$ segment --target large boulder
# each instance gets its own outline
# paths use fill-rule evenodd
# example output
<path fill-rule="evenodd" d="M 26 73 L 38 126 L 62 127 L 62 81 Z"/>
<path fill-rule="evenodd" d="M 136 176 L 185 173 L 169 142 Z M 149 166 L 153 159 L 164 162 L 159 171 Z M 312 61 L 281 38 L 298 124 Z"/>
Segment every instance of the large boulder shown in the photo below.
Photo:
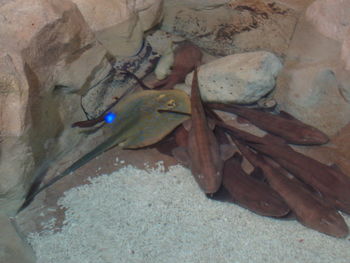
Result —
<path fill-rule="evenodd" d="M 38 167 L 50 147 L 50 139 L 57 137 L 65 127 L 59 112 L 60 97 L 55 93 L 56 76 L 60 72 L 58 64 L 68 64 L 76 58 L 78 53 L 82 53 L 94 40 L 93 34 L 84 20 L 76 6 L 68 0 L 61 1 L 37 0 L 29 0 L 25 2 L 19 1 L 10 1 L 0 7 L 0 14 L 3 19 L 0 34 L 2 56 L 0 65 L 2 74 L 2 91 L 0 95 L 2 103 L 1 133 L 3 140 L 1 147 L 0 196 L 1 196 L 0 207 L 5 210 L 12 210 L 5 200 L 17 200 L 18 206 L 27 185 L 31 180 L 34 169 Z"/>
<path fill-rule="evenodd" d="M 282 65 L 278 57 L 269 52 L 261 51 L 230 55 L 220 58 L 201 66 L 198 74 L 199 86 L 201 90 L 201 96 L 204 101 L 213 102 L 235 103 L 248 104 L 256 102 L 272 90 L 275 86 L 275 80 L 282 67 Z M 189 74 L 186 79 L 186 84 L 191 87 L 192 79 L 192 74 Z"/>
<path fill-rule="evenodd" d="M 334 134 L 347 124 L 350 120 L 349 116 L 350 112 L 350 105 L 344 98 L 338 89 L 338 81 L 331 65 L 305 66 L 297 66 L 297 68 L 288 70 L 289 83 L 288 81 L 289 90 L 284 95 L 284 99 L 282 102 L 284 109 L 301 120 L 317 127 L 330 135 Z"/>
<path fill-rule="evenodd" d="M 345 0 L 316 0 L 307 8 L 306 13 L 306 17 L 317 29 L 321 33 L 328 37 L 339 41 L 343 41 L 348 35 L 348 31 L 350 27 L 350 15 L 349 17 L 350 9 L 350 2 Z"/>
<path fill-rule="evenodd" d="M 130 56 L 135 54 L 135 50 L 140 49 L 143 39 L 143 32 L 149 29 L 159 22 L 162 16 L 162 0 L 147 0 L 149 1 L 134 0 L 130 1 L 126 0 L 100 0 L 97 5 L 95 0 L 72 0 L 77 5 L 86 21 L 94 32 L 97 40 L 114 56 Z"/>
<path fill-rule="evenodd" d="M 27 103 L 27 95 L 22 87 L 27 81 L 15 67 L 21 64 L 17 62 L 22 60 L 21 58 L 12 53 L 7 52 L 0 55 L 0 122 L 1 136 L 19 136 L 23 132 L 24 128 L 25 106 Z"/>
<path fill-rule="evenodd" d="M 68 160 L 80 149 L 91 143 L 77 130 L 70 128 L 71 123 L 86 118 L 81 106 L 82 97 L 109 75 L 113 75 L 115 64 L 121 56 L 132 56 L 138 53 L 143 42 L 143 32 L 159 22 L 162 16 L 162 0 L 136 1 L 124 1 L 120 0 L 99 2 L 93 1 L 47 0 L 32 0 L 24 1 L 14 0 L 1 2 L 0 7 L 0 134 L 0 209 L 9 214 L 14 214 L 22 201 L 25 193 L 39 170 L 49 164 L 53 169 L 59 156 L 65 153 Z M 103 105 L 103 100 L 96 102 Z"/>
<path fill-rule="evenodd" d="M 315 126 L 330 135 L 334 135 L 343 127 L 349 123 L 350 119 L 350 113 L 349 94 L 346 90 L 350 88 L 348 84 L 349 79 L 345 71 L 340 66 L 340 61 L 341 43 L 337 40 L 327 37 L 319 32 L 312 22 L 306 17 L 302 17 L 297 26 L 286 57 L 283 70 L 279 76 L 277 82 L 275 97 L 279 103 L 281 108 L 292 114 L 299 119 L 305 122 Z"/>
<path fill-rule="evenodd" d="M 344 65 L 344 69 L 348 71 L 350 70 L 350 5 L 350 1 L 338 0 L 317 0 L 312 3 L 306 10 L 306 17 L 308 21 L 310 21 L 319 32 L 326 36 L 342 43 L 341 56 Z"/>

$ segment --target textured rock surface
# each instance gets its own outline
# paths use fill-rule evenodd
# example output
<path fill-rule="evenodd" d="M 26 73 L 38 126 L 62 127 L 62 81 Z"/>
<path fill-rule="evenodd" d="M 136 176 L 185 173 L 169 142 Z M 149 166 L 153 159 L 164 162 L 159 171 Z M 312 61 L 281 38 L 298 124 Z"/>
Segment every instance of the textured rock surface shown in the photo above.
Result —
<path fill-rule="evenodd" d="M 309 5 L 315 1 L 316 0 L 279 0 L 276 2 L 281 3 L 287 7 L 293 9 L 297 11 L 302 11 L 306 9 Z"/>
<path fill-rule="evenodd" d="M 62 11 L 76 8 L 67 1 L 61 1 L 58 7 L 54 6 L 55 1 L 32 0 L 26 1 L 0 0 L 0 94 L 0 198 L 0 210 L 10 213 L 19 205 L 19 198 L 23 192 L 35 169 L 41 164 L 43 155 L 48 156 L 56 149 L 67 149 L 78 144 L 79 148 L 63 158 L 57 165 L 61 165 L 61 169 L 82 155 L 80 151 L 86 152 L 91 149 L 91 144 L 97 144 L 103 137 L 88 137 L 90 145 L 81 143 L 81 137 L 76 130 L 67 129 L 71 122 L 79 120 L 85 117 L 80 109 L 81 95 L 89 93 L 91 86 L 95 86 L 99 78 L 110 72 L 115 58 L 109 54 L 122 55 L 133 54 L 140 46 L 140 33 L 161 18 L 160 1 L 127 1 L 126 11 L 116 12 L 116 1 L 102 1 L 103 6 L 99 6 L 96 1 L 76 1 L 82 14 L 67 11 L 63 19 Z M 302 18 L 289 46 L 296 19 L 300 16 L 293 11 L 301 11 L 314 0 L 278 0 L 276 6 L 283 3 L 283 10 L 294 9 L 285 15 L 272 12 L 265 20 L 265 15 L 252 7 L 260 1 L 193 0 L 179 1 L 167 0 L 166 11 L 177 12 L 179 5 L 185 5 L 185 11 L 176 18 L 179 26 L 194 21 L 182 16 L 195 13 L 199 20 L 199 28 L 193 23 L 193 31 L 184 31 L 186 35 L 213 53 L 224 54 L 239 51 L 267 49 L 286 56 L 284 73 L 279 75 L 276 96 L 282 108 L 286 109 L 301 119 L 315 125 L 331 134 L 337 133 L 341 126 L 349 122 L 350 81 L 347 69 L 349 64 L 340 65 L 340 56 L 347 64 L 348 48 L 345 37 L 343 43 L 327 38 L 320 34 Z M 26 220 L 31 216 L 21 213 L 22 220 L 29 224 L 39 224 L 42 215 L 37 211 L 44 211 L 45 218 L 54 212 L 47 208 L 51 205 L 57 208 L 56 200 L 64 190 L 75 184 L 82 184 L 87 176 L 105 172 L 107 166 L 114 168 L 116 157 L 142 164 L 149 158 L 154 162 L 167 157 L 158 155 L 150 150 L 143 155 L 143 151 L 117 151 L 113 149 L 98 160 L 94 160 L 78 171 L 76 176 L 68 177 L 38 197 L 30 212 L 36 216 L 34 221 Z M 55 42 L 55 35 L 67 31 L 61 30 L 49 35 L 58 46 L 50 46 L 53 55 L 47 53 L 46 45 L 42 45 L 38 48 L 27 49 L 39 36 L 45 41 L 44 26 L 56 30 L 58 24 L 56 20 L 69 20 L 71 14 L 75 15 L 74 21 L 83 21 L 77 35 L 83 42 L 73 48 L 69 44 L 72 40 L 70 34 L 77 28 L 68 30 L 69 34 Z M 330 145 L 322 150 L 318 147 L 311 156 L 322 155 L 324 163 L 337 162 L 341 161 L 349 175 L 349 125 L 347 125 Z M 224 26 L 213 28 L 219 32 L 221 45 L 214 47 L 213 38 L 202 33 L 208 33 L 206 26 L 217 25 L 217 21 L 211 16 L 216 10 L 220 11 L 220 19 L 226 19 Z M 55 63 L 38 67 L 40 60 L 32 59 L 43 51 L 48 60 L 53 60 L 56 49 L 61 52 L 61 46 L 68 47 L 63 56 L 58 55 Z M 226 23 L 228 19 L 233 19 L 228 12 L 235 12 L 235 19 L 241 18 L 238 24 L 239 31 L 246 25 L 251 30 L 238 33 L 230 38 L 230 33 L 235 33 L 235 27 Z M 302 235 L 293 239 L 305 252 L 305 243 Z M 81 6 L 85 3 L 93 16 L 89 18 Z M 239 250 L 251 256 L 252 247 L 248 246 Z M 47 7 L 46 13 L 33 11 L 40 9 L 39 4 Z M 128 22 L 117 25 L 119 15 Z M 282 253 L 276 260 L 291 258 Z M 290 256 L 297 256 L 297 260 L 303 261 L 293 250 Z M 112 39 L 115 33 L 120 33 L 118 40 Z M 326 1 L 331 4 L 338 4 L 342 1 Z M 131 19 L 121 15 L 131 13 Z M 338 244 L 331 240 L 330 247 Z M 226 251 L 220 251 L 219 255 L 226 255 Z M 234 238 L 238 243 L 242 243 L 240 238 Z M 90 37 L 91 32 L 99 38 Z M 55 167 L 48 176 L 56 172 Z M 261 247 L 261 242 L 257 242 L 257 248 Z M 119 50 L 115 45 L 122 43 Z M 268 250 L 262 250 L 263 257 Z M 328 18 L 328 14 L 318 16 Z M 40 83 L 40 88 L 32 83 Z M 160 185 L 155 182 L 155 190 Z M 260 23 L 255 27 L 254 20 Z M 38 111 L 32 110 L 39 105 Z M 77 46 L 77 50 L 68 55 Z M 155 21 L 151 18 L 156 13 Z M 323 262 L 330 262 L 326 257 Z M 57 218 L 63 220 L 62 214 Z M 23 69 L 26 62 L 26 73 Z M 210 50 L 211 45 L 216 49 Z M 99 11 L 94 13 L 94 8 Z M 117 32 L 119 27 L 122 32 Z M 10 14 L 5 16 L 3 12 Z"/>
<path fill-rule="evenodd" d="M 132 55 L 138 52 L 143 39 L 143 31 L 157 23 L 161 17 L 162 0 L 136 1 L 106 1 L 98 4 L 94 1 L 75 1 L 76 4 L 69 0 L 32 0 L 24 1 L 1 1 L 0 8 L 0 140 L 0 209 L 10 214 L 15 212 L 36 171 L 47 161 L 55 158 L 56 152 L 77 151 L 76 146 L 83 147 L 81 141 L 85 137 L 77 130 L 68 128 L 71 123 L 86 118 L 81 108 L 81 97 L 87 94 L 89 90 L 111 73 L 119 55 Z M 103 100 L 97 103 L 103 104 Z"/>
<path fill-rule="evenodd" d="M 316 0 L 310 5 L 306 11 L 306 17 L 321 33 L 330 38 L 340 41 L 344 40 L 348 35 L 348 31 L 350 28 L 350 15 L 349 17 L 350 9 L 350 2 L 347 0 Z"/>
<path fill-rule="evenodd" d="M 157 23 L 159 22 L 162 16 L 162 0 L 150 0 L 146 1 L 136 0 L 105 0 L 99 1 L 97 5 L 95 0 L 72 0 L 78 7 L 82 13 L 84 18 L 95 33 L 95 35 L 99 42 L 114 56 L 130 56 L 135 54 L 135 50 L 139 50 L 142 44 L 143 34 L 144 31 L 149 29 Z"/>
<path fill-rule="evenodd" d="M 91 87 L 98 84 L 101 79 L 108 75 L 112 68 L 112 64 L 109 58 L 107 51 L 99 42 L 95 41 L 82 49 L 78 59 L 68 62 L 63 60 L 56 64 L 55 69 L 56 73 L 56 82 L 55 80 L 56 91 L 62 90 L 66 90 L 66 92 L 74 92 L 82 95 L 86 94 Z"/>
<path fill-rule="evenodd" d="M 346 102 L 350 103 L 350 68 L 348 69 L 344 63 L 339 63 L 339 61 L 336 67 L 335 65 L 335 73 L 337 78 L 338 90 L 340 94 Z"/>
<path fill-rule="evenodd" d="M 16 68 L 16 60 L 21 60 L 18 56 L 8 53 L 4 53 L 0 55 L 0 130 L 1 128 L 0 136 L 17 136 L 21 134 L 24 128 L 25 106 L 27 102 L 27 97 L 22 87 L 27 84 L 25 79 L 20 74 L 24 72 L 19 72 Z"/>
<path fill-rule="evenodd" d="M 350 119 L 350 105 L 341 95 L 338 89 L 337 79 L 331 67 L 327 67 L 327 65 L 321 65 L 319 66 L 299 66 L 298 68 L 288 70 L 289 84 L 288 92 L 284 94 L 286 100 L 282 102 L 284 107 L 288 112 L 307 123 L 315 126 L 331 135 L 336 133 L 339 129 L 347 124 Z"/>
<path fill-rule="evenodd" d="M 198 73 L 199 83 L 201 91 L 201 95 L 204 101 L 216 102 L 239 103 L 247 104 L 255 102 L 268 93 L 275 87 L 275 79 L 282 67 L 280 60 L 273 54 L 269 52 L 260 51 L 258 52 L 253 52 L 237 54 L 224 57 L 213 61 L 201 66 Z M 186 83 L 190 87 L 192 80 L 192 74 L 187 76 Z"/>
<path fill-rule="evenodd" d="M 303 121 L 317 127 L 330 135 L 335 134 L 350 121 L 350 105 L 346 97 L 349 86 L 347 83 L 346 72 L 339 67 L 341 46 L 340 42 L 324 36 L 316 30 L 314 26 L 303 17 L 300 21 L 293 38 L 285 62 L 285 66 L 278 79 L 276 92 L 275 96 L 281 107 Z"/>
<path fill-rule="evenodd" d="M 65 70 L 63 65 L 69 64 L 79 56 L 93 40 L 93 35 L 74 4 L 69 1 L 62 1 L 58 2 L 43 0 L 32 0 L 24 2 L 18 1 L 7 2 L 0 7 L 0 13 L 3 20 L 0 35 L 2 54 L 0 66 L 2 74 L 1 99 L 2 112 L 1 117 L 1 135 L 3 139 L 1 146 L 0 196 L 2 197 L 0 205 L 6 211 L 10 210 L 6 200 L 13 204 L 14 200 L 20 201 L 35 168 L 39 166 L 42 158 L 52 146 L 53 138 L 57 137 L 62 132 L 65 122 L 59 112 L 59 104 L 62 97 L 55 89 L 56 81 L 56 76 Z M 78 112 L 79 103 L 74 111 Z"/>
<path fill-rule="evenodd" d="M 136 75 L 141 78 L 154 69 L 155 63 L 158 59 L 159 55 L 153 51 L 151 46 L 146 42 L 135 56 L 117 59 L 113 66 L 113 70 L 106 74 L 103 79 L 99 78 L 99 82 L 89 86 L 90 88 L 82 98 L 81 103 L 82 107 L 89 118 L 94 118 L 99 116 L 103 112 L 114 102 L 116 97 L 119 98 L 129 89 L 135 87 L 135 80 L 124 74 L 125 70 L 132 72 Z"/>
<path fill-rule="evenodd" d="M 4 214 L 0 214 L 0 257 L 0 262 L 7 263 L 36 263 L 36 258 L 34 252 L 29 245 L 21 237 L 14 225 L 8 217 Z"/>
<path fill-rule="evenodd" d="M 292 9 L 277 3 L 273 3 L 261 0 L 250 0 L 248 1 L 230 1 L 224 4 L 220 1 L 214 6 L 207 7 L 201 5 L 201 1 L 197 1 L 197 7 L 192 0 L 190 5 L 186 5 L 181 1 L 166 1 L 164 20 L 162 24 L 162 30 L 186 37 L 211 54 L 220 55 L 225 55 L 249 51 L 264 50 L 270 51 L 280 55 L 285 54 L 289 44 L 298 17 L 298 13 Z"/>
<path fill-rule="evenodd" d="M 349 98 L 348 94 L 350 90 L 346 84 L 347 80 L 344 75 L 349 75 L 349 72 L 343 73 L 342 70 L 350 71 L 350 1 L 344 0 L 317 0 L 310 5 L 306 11 L 306 16 L 307 20 L 311 22 L 318 31 L 324 35 L 337 41 L 342 45 L 340 54 L 342 62 L 338 69 L 338 74 L 342 80 L 341 83 L 345 95 Z"/>
<path fill-rule="evenodd" d="M 341 59 L 342 59 L 344 64 L 345 70 L 350 71 L 350 27 L 342 44 L 341 55 Z M 350 13 L 350 10 L 349 11 Z"/>
<path fill-rule="evenodd" d="M 138 13 L 138 17 L 139 17 L 141 26 L 144 32 L 150 29 L 161 21 L 163 17 L 163 0 L 136 0 L 136 9 Z"/>

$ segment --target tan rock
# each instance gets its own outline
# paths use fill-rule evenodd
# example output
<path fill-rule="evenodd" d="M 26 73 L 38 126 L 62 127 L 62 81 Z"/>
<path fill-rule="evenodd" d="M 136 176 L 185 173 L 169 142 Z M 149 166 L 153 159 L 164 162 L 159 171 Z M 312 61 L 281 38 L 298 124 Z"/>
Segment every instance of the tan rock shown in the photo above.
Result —
<path fill-rule="evenodd" d="M 138 18 L 136 15 L 132 15 L 129 19 L 118 24 L 100 31 L 95 32 L 96 37 L 103 46 L 114 56 L 118 56 L 122 57 L 133 56 L 141 48 L 143 40 L 143 30 Z"/>
<path fill-rule="evenodd" d="M 285 110 L 301 120 L 317 127 L 329 135 L 334 135 L 350 121 L 350 105 L 341 89 L 342 80 L 339 69 L 339 57 L 341 45 L 338 41 L 329 38 L 318 32 L 312 24 L 304 17 L 302 17 L 296 29 L 285 60 L 285 66 L 278 78 L 275 96 L 281 108 Z"/>
<path fill-rule="evenodd" d="M 96 1 L 82 0 L 73 0 L 82 14 L 85 20 L 93 31 L 97 32 L 124 22 L 129 19 L 135 12 L 135 1 L 115 0 L 100 0 L 97 5 Z"/>
<path fill-rule="evenodd" d="M 25 190 L 25 188 L 31 180 L 32 172 L 35 167 L 35 162 L 31 147 L 29 146 L 28 141 L 22 138 L 12 137 L 4 137 L 1 143 L 1 150 L 0 161 L 1 165 L 0 170 L 0 211 L 11 216 L 15 215 L 17 208 L 21 205 Z"/>
<path fill-rule="evenodd" d="M 330 38 L 340 41 L 344 40 L 350 27 L 350 1 L 346 0 L 316 0 L 310 5 L 306 11 L 306 17 L 321 33 Z"/>
<path fill-rule="evenodd" d="M 130 1 L 126 0 L 101 0 L 98 4 L 93 0 L 72 0 L 77 5 L 87 22 L 94 32 L 96 37 L 99 41 L 109 52 L 115 56 L 130 56 L 135 54 L 141 47 L 143 39 L 143 32 L 159 22 L 162 16 L 162 0 L 150 0 L 146 1 L 134 0 Z"/>
<path fill-rule="evenodd" d="M 0 162 L 0 210 L 12 215 L 21 203 L 24 195 L 37 172 L 49 162 L 52 169 L 63 154 L 68 159 L 91 142 L 87 140 L 82 143 L 84 136 L 78 130 L 69 128 L 72 123 L 86 118 L 81 108 L 81 97 L 108 76 L 113 76 L 112 68 L 116 60 L 115 55 L 132 55 L 138 51 L 143 40 L 143 32 L 151 27 L 161 19 L 162 11 L 162 0 L 134 1 L 104 1 L 97 3 L 93 1 L 75 1 L 76 5 L 71 0 L 32 0 L 24 1 L 15 0 L 2 2 L 0 6 L 0 120 Z"/>
<path fill-rule="evenodd" d="M 14 54 L 3 53 L 3 56 L 0 57 L 0 134 L 3 136 L 20 136 L 23 132 L 25 128 L 24 118 L 25 119 L 27 100 L 28 98 L 26 90 L 28 85 L 26 80 L 23 76 L 23 71 L 17 71 L 17 69 L 21 69 L 21 64 L 17 62 L 22 60 Z"/>
<path fill-rule="evenodd" d="M 146 31 L 150 29 L 159 23 L 163 17 L 163 0 L 147 0 L 145 1 L 136 1 L 136 9 L 138 12 L 138 14 L 143 31 Z"/>
<path fill-rule="evenodd" d="M 72 85 L 71 90 L 80 88 L 93 73 L 96 68 L 101 68 L 100 63 L 106 51 L 100 51 L 100 57 L 88 52 L 96 45 L 94 35 L 84 20 L 80 12 L 74 4 L 67 0 L 60 1 L 48 0 L 32 0 L 24 1 L 14 0 L 0 5 L 0 17 L 1 21 L 0 36 L 1 55 L 0 60 L 0 107 L 1 111 L 0 118 L 1 151 L 0 162 L 0 204 L 1 210 L 10 214 L 15 212 L 22 201 L 24 194 L 33 178 L 34 174 L 55 146 L 53 142 L 59 138 L 65 126 L 69 125 L 75 117 L 81 115 L 79 96 L 68 96 L 56 88 L 62 85 Z M 64 82 L 60 83 L 58 78 L 69 78 L 67 71 L 71 71 L 73 77 L 70 82 Z M 70 107 L 61 108 L 62 102 L 68 97 Z"/>
<path fill-rule="evenodd" d="M 35 263 L 36 259 L 34 251 L 18 232 L 14 222 L 4 214 L 0 214 L 0 258 L 1 262 L 12 263 Z"/>
<path fill-rule="evenodd" d="M 94 36 L 81 25 L 85 23 L 78 9 L 70 1 L 66 0 L 57 2 L 53 0 L 29 0 L 24 3 L 20 1 L 16 0 L 5 3 L 0 8 L 2 22 L 0 43 L 2 48 L 8 50 L 15 50 L 19 51 L 28 46 L 36 40 L 31 39 L 37 34 L 42 36 L 49 31 L 56 32 L 56 33 L 63 29 L 59 26 L 70 24 L 72 26 L 64 28 L 67 31 L 62 31 L 62 44 L 67 43 L 71 39 L 67 39 L 70 33 L 80 31 L 80 39 L 73 42 L 76 46 L 78 40 L 81 43 L 89 38 L 88 43 L 92 38 Z M 47 44 L 47 42 L 55 42 L 53 36 L 49 34 L 50 39 L 40 39 L 40 42 Z M 59 50 L 53 50 L 52 55 L 56 54 Z M 64 18 L 62 22 L 62 13 L 67 12 L 64 16 Z M 38 49 L 36 55 L 40 54 Z M 55 21 L 57 23 L 50 24 Z M 72 13 L 73 11 L 74 15 L 68 13 Z"/>
<path fill-rule="evenodd" d="M 190 7 L 180 3 L 176 6 L 166 5 L 164 19 L 162 25 L 162 30 L 179 35 L 189 39 L 209 53 L 216 55 L 229 55 L 235 53 L 240 53 L 249 51 L 264 50 L 272 52 L 279 55 L 284 55 L 288 47 L 299 14 L 292 9 L 280 4 L 262 0 L 250 0 L 248 1 L 230 1 L 223 5 L 222 3 L 207 9 L 201 7 L 200 1 L 198 1 L 198 8 Z"/>
<path fill-rule="evenodd" d="M 349 28 L 345 38 L 344 39 L 342 44 L 341 53 L 341 58 L 344 64 L 344 68 L 349 71 L 350 71 L 350 28 Z"/>
<path fill-rule="evenodd" d="M 285 94 L 285 99 L 283 102 L 283 109 L 305 122 L 315 126 L 330 135 L 332 135 L 336 133 L 350 121 L 349 112 L 350 114 L 350 105 L 341 95 L 338 89 L 337 80 L 335 75 L 331 68 L 327 68 L 326 65 L 312 66 L 298 67 L 297 69 L 288 71 L 289 83 L 288 81 L 289 88 L 288 93 Z"/>
<path fill-rule="evenodd" d="M 56 88 L 62 87 L 63 89 L 68 88 L 70 92 L 75 92 L 79 94 L 84 95 L 89 89 L 95 85 L 109 73 L 112 68 L 112 65 L 108 56 L 108 52 L 98 41 L 94 41 L 94 42 L 85 47 L 81 49 L 80 54 L 75 58 L 77 59 L 72 58 L 72 60 L 68 62 L 64 60 L 59 61 L 55 67 L 55 71 L 53 74 L 55 80 L 55 84 Z"/>
<path fill-rule="evenodd" d="M 338 89 L 341 96 L 349 103 L 350 103 L 350 71 L 346 69 L 343 63 L 338 63 L 338 64 L 335 68 L 335 73 L 337 78 L 338 84 Z"/>

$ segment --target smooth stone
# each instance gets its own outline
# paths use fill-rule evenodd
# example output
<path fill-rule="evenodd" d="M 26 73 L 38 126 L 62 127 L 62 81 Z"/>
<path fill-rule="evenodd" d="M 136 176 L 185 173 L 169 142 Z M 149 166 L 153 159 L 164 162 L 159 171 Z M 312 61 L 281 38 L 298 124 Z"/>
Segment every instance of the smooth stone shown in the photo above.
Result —
<path fill-rule="evenodd" d="M 223 57 L 203 65 L 199 69 L 198 76 L 202 99 L 209 102 L 239 103 L 244 104 L 254 103 L 267 94 L 275 87 L 275 79 L 282 67 L 282 63 L 278 57 L 270 52 L 260 51 L 256 52 L 242 53 Z M 192 79 L 192 73 L 186 77 L 186 85 L 191 87 Z"/>
<path fill-rule="evenodd" d="M 167 32 L 184 37 L 197 45 L 209 54 L 217 56 L 222 56 L 245 52 L 250 52 L 258 50 L 264 50 L 272 52 L 278 55 L 283 56 L 287 50 L 294 31 L 295 26 L 298 20 L 299 12 L 280 3 L 267 3 L 264 1 L 251 0 L 219 1 L 214 2 L 210 1 L 190 0 L 192 1 L 172 1 L 166 0 L 164 7 L 164 18 L 160 28 Z"/>

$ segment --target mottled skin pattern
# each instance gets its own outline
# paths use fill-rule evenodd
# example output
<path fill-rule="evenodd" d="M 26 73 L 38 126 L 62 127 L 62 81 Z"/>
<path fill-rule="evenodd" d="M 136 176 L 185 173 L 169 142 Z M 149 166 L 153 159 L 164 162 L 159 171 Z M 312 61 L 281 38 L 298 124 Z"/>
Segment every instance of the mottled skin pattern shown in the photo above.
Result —
<path fill-rule="evenodd" d="M 208 126 L 203 106 L 201 101 L 199 88 L 198 85 L 197 69 L 195 69 L 192 82 L 191 101 L 191 128 L 188 136 L 188 152 L 191 159 L 191 171 L 201 189 L 208 194 L 215 193 L 221 185 L 222 177 L 223 162 L 219 153 L 219 146 L 213 132 Z"/>

